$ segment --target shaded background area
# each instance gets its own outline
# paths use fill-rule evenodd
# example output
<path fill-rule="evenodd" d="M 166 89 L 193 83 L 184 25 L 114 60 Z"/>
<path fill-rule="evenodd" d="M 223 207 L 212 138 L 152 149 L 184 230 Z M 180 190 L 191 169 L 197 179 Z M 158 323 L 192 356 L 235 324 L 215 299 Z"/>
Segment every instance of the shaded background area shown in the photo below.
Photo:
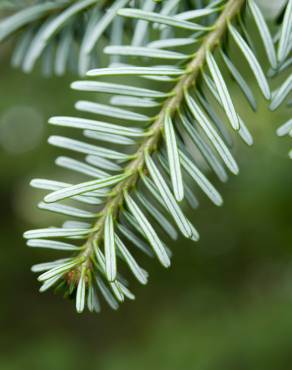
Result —
<path fill-rule="evenodd" d="M 49 116 L 57 114 L 72 114 L 74 101 L 78 98 L 78 94 L 67 89 L 72 78 L 43 80 L 38 73 L 28 76 L 11 70 L 4 55 L 0 63 L 1 88 L 0 92 L 1 235 L 1 251 L 0 268 L 1 284 L 0 319 L 0 369 L 11 370 L 83 369 L 118 370 L 147 370 L 151 369 L 170 370 L 186 369 L 195 370 L 286 370 L 291 366 L 292 356 L 292 243 L 291 215 L 292 163 L 287 156 L 289 140 L 277 138 L 274 131 L 287 117 L 288 112 L 283 109 L 277 117 L 268 111 L 262 101 L 256 116 L 242 106 L 243 116 L 255 138 L 255 146 L 250 149 L 238 143 L 235 149 L 241 170 L 241 174 L 224 185 L 215 182 L 224 197 L 224 208 L 216 208 L 201 196 L 199 209 L 191 216 L 201 235 L 200 243 L 192 244 L 180 238 L 172 247 L 174 254 L 171 270 L 163 270 L 158 264 L 145 258 L 141 263 L 150 273 L 150 283 L 142 288 L 131 281 L 137 300 L 123 305 L 118 312 L 112 312 L 104 303 L 101 315 L 76 315 L 73 304 L 50 292 L 42 295 L 38 293 L 38 284 L 30 269 L 30 265 L 52 258 L 52 253 L 27 249 L 21 235 L 25 229 L 45 226 L 54 219 L 35 208 L 40 195 L 27 185 L 32 177 L 57 177 L 58 173 L 52 164 L 59 151 L 46 145 L 46 139 L 53 130 L 45 125 Z M 241 100 L 241 95 L 235 90 L 233 97 Z"/>

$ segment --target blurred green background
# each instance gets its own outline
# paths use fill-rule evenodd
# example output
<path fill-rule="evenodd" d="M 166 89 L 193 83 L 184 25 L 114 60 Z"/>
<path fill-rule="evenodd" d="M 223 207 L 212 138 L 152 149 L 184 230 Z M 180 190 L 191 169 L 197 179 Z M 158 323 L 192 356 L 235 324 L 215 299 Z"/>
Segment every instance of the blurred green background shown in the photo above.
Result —
<path fill-rule="evenodd" d="M 243 116 L 255 138 L 255 144 L 251 149 L 237 143 L 235 150 L 241 169 L 240 176 L 231 178 L 225 186 L 214 181 L 224 197 L 224 208 L 216 208 L 201 196 L 199 209 L 191 216 L 201 235 L 200 243 L 193 244 L 180 239 L 172 247 L 174 254 L 171 270 L 162 270 L 158 264 L 146 259 L 140 262 L 150 273 L 150 282 L 145 288 L 131 282 L 137 298 L 135 302 L 126 303 L 115 313 L 104 305 L 101 315 L 76 315 L 73 304 L 50 292 L 42 295 L 38 293 L 38 284 L 30 269 L 30 265 L 49 259 L 53 254 L 27 249 L 21 235 L 25 229 L 47 226 L 49 217 L 35 208 L 40 195 L 27 185 L 32 177 L 57 177 L 53 162 L 58 150 L 47 145 L 46 138 L 54 131 L 45 124 L 51 115 L 73 114 L 73 103 L 79 95 L 68 89 L 69 83 L 75 77 L 43 79 L 37 71 L 31 77 L 12 70 L 4 51 L 0 63 L 0 88 L 1 244 L 0 274 L 1 278 L 0 313 L 0 370 L 81 370 L 85 369 L 106 370 L 183 370 L 289 370 L 292 362 L 292 196 L 292 162 L 288 158 L 289 140 L 276 138 L 275 129 L 287 119 L 289 112 L 283 108 L 276 115 L 268 111 L 258 95 L 260 109 L 255 116 L 244 104 L 241 108 Z M 243 98 L 236 89 L 233 94 L 235 101 Z"/>

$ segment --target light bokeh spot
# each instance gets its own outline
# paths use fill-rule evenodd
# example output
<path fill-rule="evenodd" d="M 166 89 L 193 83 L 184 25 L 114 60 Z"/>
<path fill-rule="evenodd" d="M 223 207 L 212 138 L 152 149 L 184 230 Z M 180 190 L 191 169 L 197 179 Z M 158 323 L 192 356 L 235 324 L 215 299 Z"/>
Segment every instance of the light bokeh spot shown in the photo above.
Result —
<path fill-rule="evenodd" d="M 32 150 L 38 146 L 42 139 L 44 131 L 44 120 L 42 115 L 37 110 L 30 106 L 21 106 L 17 105 L 7 110 L 0 116 L 0 145 L 4 151 L 10 154 L 18 155 Z"/>

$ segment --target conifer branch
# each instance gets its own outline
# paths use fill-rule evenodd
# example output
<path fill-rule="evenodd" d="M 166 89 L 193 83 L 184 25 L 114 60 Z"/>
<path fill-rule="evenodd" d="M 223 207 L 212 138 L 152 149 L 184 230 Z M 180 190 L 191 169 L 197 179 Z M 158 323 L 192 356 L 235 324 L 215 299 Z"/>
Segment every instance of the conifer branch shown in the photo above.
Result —
<path fill-rule="evenodd" d="M 106 219 L 110 213 L 114 217 L 118 215 L 119 209 L 123 204 L 124 200 L 124 194 L 132 189 L 136 184 L 139 179 L 139 174 L 145 171 L 145 153 L 151 153 L 155 151 L 158 146 L 163 133 L 166 116 L 171 116 L 177 113 L 184 97 L 184 92 L 196 84 L 196 78 L 206 62 L 206 56 L 208 51 L 213 51 L 214 48 L 220 44 L 220 41 L 226 30 L 229 22 L 238 14 L 245 1 L 243 0 L 229 0 L 221 14 L 215 23 L 208 35 L 204 38 L 200 47 L 194 54 L 193 58 L 187 65 L 185 69 L 187 73 L 181 77 L 176 85 L 170 94 L 170 98 L 166 100 L 153 123 L 149 129 L 149 133 L 137 151 L 133 156 L 133 159 L 123 171 L 129 175 L 124 180 L 117 184 L 115 188 L 111 191 L 111 194 L 103 209 L 100 213 L 100 217 L 97 222 L 88 238 L 87 246 L 81 254 L 90 260 L 94 251 L 93 246 L 95 242 L 99 243 L 103 237 L 104 225 Z"/>
<path fill-rule="evenodd" d="M 256 111 L 257 105 L 253 89 L 229 54 L 229 44 L 233 45 L 242 55 L 254 76 L 256 84 L 266 100 L 271 100 L 270 88 L 261 63 L 257 57 L 247 28 L 240 18 L 248 11 L 255 22 L 268 60 L 273 69 L 276 65 L 276 50 L 266 22 L 254 0 L 211 0 L 202 8 L 189 9 L 189 2 L 177 2 L 170 0 L 157 4 L 150 0 L 146 0 L 140 8 L 129 2 L 129 8 L 119 8 L 115 21 L 115 37 L 103 51 L 111 57 L 109 67 L 89 70 L 87 75 L 96 79 L 73 82 L 72 89 L 112 95 L 107 103 L 78 101 L 75 108 L 82 113 L 82 117 L 57 116 L 50 119 L 49 124 L 82 130 L 83 134 L 91 143 L 60 136 L 50 136 L 49 144 L 85 155 L 85 162 L 64 156 L 57 158 L 57 165 L 93 179 L 73 185 L 59 181 L 36 179 L 31 182 L 34 187 L 50 191 L 38 208 L 77 218 L 83 221 L 65 221 L 61 227 L 32 230 L 25 233 L 29 246 L 72 251 L 71 257 L 34 266 L 33 271 L 42 273 L 38 278 L 42 283 L 41 292 L 53 286 L 76 298 L 76 310 L 82 313 L 86 304 L 90 311 L 99 311 L 98 290 L 113 309 L 117 308 L 117 302 L 135 298 L 127 287 L 127 281 L 120 275 L 119 262 L 125 262 L 138 281 L 147 284 L 148 274 L 137 262 L 131 251 L 134 246 L 149 256 L 155 256 L 164 267 L 170 267 L 171 253 L 156 229 L 160 227 L 166 236 L 177 239 L 177 228 L 184 237 L 197 241 L 200 235 L 180 208 L 182 200 L 193 209 L 198 208 L 198 201 L 187 179 L 194 181 L 199 189 L 217 206 L 222 205 L 222 197 L 200 168 L 202 159 L 223 183 L 228 179 L 228 171 L 238 175 L 239 169 L 231 150 L 233 139 L 230 133 L 230 128 L 248 145 L 253 145 L 253 138 L 239 114 L 225 78 L 226 72 L 232 77 L 252 110 Z M 287 95 L 288 88 L 285 84 L 272 98 L 271 108 L 276 108 Z M 290 20 L 287 15 L 281 38 L 285 41 L 289 35 Z M 120 26 L 124 22 L 134 28 L 132 41 L 127 45 L 123 44 L 129 39 L 128 29 Z M 108 122 L 86 118 L 83 114 L 101 116 L 114 121 Z M 120 83 L 115 77 L 133 77 Z M 280 133 L 290 131 L 290 123 Z M 191 151 L 190 142 L 196 147 L 197 152 Z M 222 71 L 220 62 L 225 64 L 226 71 Z M 224 114 L 224 119 L 217 113 L 220 109 Z M 85 207 L 74 207 L 76 201 Z M 146 79 L 150 88 L 143 87 Z M 103 147 L 99 142 L 111 144 Z M 129 250 L 125 240 L 131 243 Z M 134 56 L 136 65 L 131 64 Z M 159 82 L 159 91 L 155 87 Z"/>

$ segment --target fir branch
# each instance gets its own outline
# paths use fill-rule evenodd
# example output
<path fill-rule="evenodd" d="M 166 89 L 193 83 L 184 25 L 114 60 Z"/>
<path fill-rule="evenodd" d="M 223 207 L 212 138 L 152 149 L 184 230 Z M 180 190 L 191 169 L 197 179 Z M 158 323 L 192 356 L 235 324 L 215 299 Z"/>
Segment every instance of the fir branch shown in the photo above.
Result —
<path fill-rule="evenodd" d="M 163 133 L 164 124 L 166 117 L 174 115 L 179 108 L 184 97 L 184 91 L 195 85 L 198 74 L 206 61 L 207 52 L 213 50 L 219 43 L 226 30 L 229 21 L 237 15 L 244 3 L 244 0 L 230 0 L 207 36 L 203 41 L 200 47 L 193 58 L 186 67 L 187 73 L 181 77 L 171 93 L 171 97 L 164 103 L 161 110 L 158 114 L 156 119 L 149 129 L 150 134 L 143 142 L 134 156 L 134 158 L 123 171 L 128 174 L 127 178 L 116 185 L 112 192 L 113 195 L 109 198 L 104 208 L 101 212 L 101 216 L 96 224 L 92 233 L 89 238 L 84 254 L 90 259 L 93 252 L 92 247 L 94 241 L 100 242 L 103 236 L 103 232 L 105 221 L 109 214 L 116 216 L 124 200 L 124 192 L 133 189 L 139 178 L 139 174 L 145 170 L 145 153 L 150 154 L 155 151 Z"/>
<path fill-rule="evenodd" d="M 86 75 L 97 78 L 102 77 L 131 76 L 136 80 L 143 81 L 148 80 L 150 85 L 162 84 L 160 90 L 137 86 L 131 81 L 123 84 L 109 81 L 77 81 L 71 85 L 75 90 L 112 94 L 110 103 L 104 104 L 80 100 L 75 107 L 84 114 L 95 114 L 127 122 L 125 125 L 99 121 L 94 119 L 58 116 L 50 119 L 50 124 L 83 130 L 84 137 L 120 146 L 131 145 L 130 150 L 117 150 L 59 136 L 50 136 L 49 141 L 52 145 L 87 155 L 84 163 L 68 157 L 59 157 L 55 164 L 93 178 L 92 180 L 73 185 L 57 181 L 36 179 L 32 182 L 33 186 L 51 191 L 40 204 L 40 208 L 82 219 L 95 219 L 92 224 L 81 221 L 66 221 L 61 228 L 52 228 L 28 231 L 25 235 L 30 246 L 74 251 L 71 258 L 35 266 L 33 270 L 44 273 L 38 277 L 43 283 L 41 290 L 54 286 L 64 289 L 66 295 L 76 297 L 76 310 L 82 312 L 88 299 L 87 306 L 92 311 L 100 311 L 97 296 L 98 289 L 112 308 L 117 308 L 117 302 L 123 302 L 125 297 L 133 299 L 126 282 L 119 272 L 118 261 L 123 260 L 141 284 L 147 283 L 148 274 L 139 265 L 124 243 L 124 237 L 147 255 L 156 257 L 164 267 L 170 266 L 171 252 L 160 237 L 149 217 L 157 221 L 165 233 L 172 238 L 178 237 L 171 220 L 186 238 L 197 241 L 200 235 L 183 213 L 180 203 L 184 198 L 192 208 L 198 207 L 198 201 L 184 177 L 189 176 L 216 206 L 221 206 L 222 197 L 200 169 L 197 156 L 190 151 L 186 143 L 189 139 L 197 148 L 209 166 L 222 182 L 226 181 L 228 176 L 225 167 L 234 175 L 240 171 L 230 149 L 232 140 L 228 129 L 216 110 L 222 110 L 230 126 L 248 146 L 253 143 L 252 137 L 236 108 L 218 61 L 220 56 L 253 110 L 256 110 L 256 102 L 251 88 L 228 54 L 226 38 L 235 44 L 247 62 L 264 97 L 269 101 L 270 89 L 261 65 L 256 56 L 244 25 L 236 22 L 246 9 L 244 0 L 212 1 L 203 9 L 185 11 L 184 4 L 170 0 L 156 7 L 148 0 L 141 9 L 123 8 L 117 13 L 124 18 L 134 20 L 135 28 L 134 36 L 130 45 L 119 44 L 106 46 L 105 53 L 115 57 L 109 67 L 90 70 Z M 274 65 L 274 51 L 269 33 L 263 18 L 253 0 L 248 3 L 259 30 L 268 59 Z M 82 204 L 98 205 L 98 210 L 92 211 L 58 203 L 63 200 L 76 201 Z M 161 60 L 160 64 L 149 66 L 147 60 Z M 128 64 L 133 55 L 138 59 L 137 65 Z M 66 243 L 55 240 L 45 241 L 51 238 L 66 238 Z M 278 96 L 278 102 L 285 96 L 280 88 Z M 156 112 L 153 116 L 144 112 L 148 110 Z M 75 245 L 74 240 L 82 242 L 80 246 Z M 117 42 L 122 42 L 123 37 L 119 37 Z"/>
<path fill-rule="evenodd" d="M 17 7 L 11 15 L 6 17 L 0 21 L 0 42 L 5 40 L 13 36 L 17 39 L 11 62 L 14 67 L 20 68 L 27 73 L 32 71 L 37 61 L 43 57 L 44 61 L 43 70 L 44 74 L 49 75 L 54 72 L 58 75 L 63 75 L 69 68 L 83 76 L 87 70 L 96 64 L 98 52 L 95 48 L 102 37 L 112 23 L 117 9 L 126 5 L 128 0 L 117 0 L 109 3 L 109 0 L 90 0 L 74 1 L 59 0 L 59 1 L 28 4 Z M 70 66 L 70 59 L 75 51 L 74 59 L 79 58 L 78 63 L 72 63 Z"/>

